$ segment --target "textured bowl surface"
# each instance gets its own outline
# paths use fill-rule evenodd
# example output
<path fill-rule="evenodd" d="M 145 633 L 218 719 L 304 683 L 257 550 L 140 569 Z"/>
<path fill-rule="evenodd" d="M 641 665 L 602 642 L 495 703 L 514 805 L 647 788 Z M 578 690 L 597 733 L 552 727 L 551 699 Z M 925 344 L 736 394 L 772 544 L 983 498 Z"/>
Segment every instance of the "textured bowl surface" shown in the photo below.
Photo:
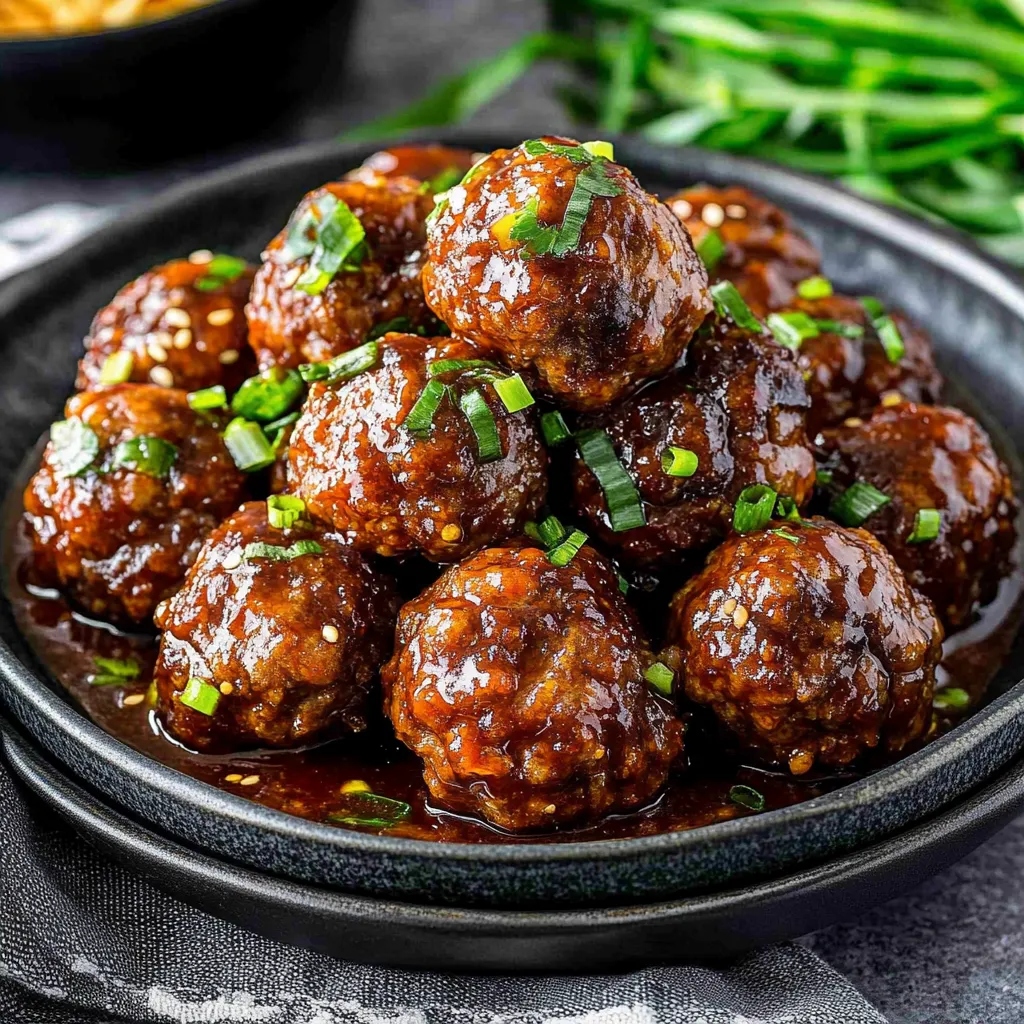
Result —
<path fill-rule="evenodd" d="M 1017 685 L 1024 656 L 1019 640 L 994 685 L 991 702 L 950 733 L 900 763 L 825 796 L 788 808 L 691 831 L 629 840 L 550 845 L 460 846 L 357 834 L 284 815 L 199 783 L 138 754 L 89 722 L 49 680 L 20 638 L 6 602 L 0 602 L 0 694 L 15 717 L 48 754 L 119 805 L 178 839 L 235 862 L 299 881 L 393 899 L 498 907 L 619 905 L 741 885 L 826 860 L 904 830 L 974 791 L 1024 750 L 1024 686 Z M 616 153 L 650 189 L 663 192 L 702 180 L 748 185 L 783 205 L 823 248 L 825 270 L 846 293 L 872 293 L 905 309 L 933 332 L 943 370 L 955 383 L 982 399 L 988 427 L 996 429 L 1004 449 L 1024 450 L 1024 289 L 1004 270 L 949 236 L 812 179 L 754 162 L 691 150 L 665 151 L 622 141 Z M 82 336 L 93 313 L 121 284 L 157 262 L 203 247 L 256 257 L 262 244 L 283 224 L 300 194 L 356 165 L 374 146 L 294 149 L 204 177 L 165 194 L 46 265 L 0 288 L 0 406 L 6 411 L 0 482 L 6 490 L 25 453 L 57 414 L 72 386 Z M 488 150 L 516 140 L 466 136 L 448 140 Z"/>

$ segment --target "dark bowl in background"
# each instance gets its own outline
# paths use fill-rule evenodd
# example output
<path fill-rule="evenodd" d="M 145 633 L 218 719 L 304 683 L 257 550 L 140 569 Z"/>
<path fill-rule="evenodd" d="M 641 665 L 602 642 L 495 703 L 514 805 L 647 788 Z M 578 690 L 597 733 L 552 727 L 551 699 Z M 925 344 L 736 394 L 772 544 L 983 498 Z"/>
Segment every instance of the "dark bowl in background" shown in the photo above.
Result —
<path fill-rule="evenodd" d="M 0 37 L 0 169 L 38 170 L 127 167 L 174 160 L 210 150 L 223 150 L 243 138 L 248 144 L 281 131 L 299 101 L 313 101 L 327 80 L 337 80 L 356 0 L 303 0 L 301 6 L 276 0 L 214 0 L 210 4 L 167 18 L 94 33 L 29 37 Z"/>

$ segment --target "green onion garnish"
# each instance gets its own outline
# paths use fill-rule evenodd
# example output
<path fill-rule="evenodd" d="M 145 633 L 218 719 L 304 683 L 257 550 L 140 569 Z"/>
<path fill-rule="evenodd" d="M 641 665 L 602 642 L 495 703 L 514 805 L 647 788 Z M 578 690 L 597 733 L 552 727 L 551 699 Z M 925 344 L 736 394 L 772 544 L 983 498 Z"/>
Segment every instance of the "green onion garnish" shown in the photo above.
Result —
<path fill-rule="evenodd" d="M 548 447 L 552 447 L 562 443 L 571 437 L 571 433 L 561 413 L 556 410 L 543 413 L 541 417 L 541 426 L 545 442 Z"/>
<path fill-rule="evenodd" d="M 742 534 L 762 529 L 771 519 L 777 499 L 777 492 L 767 485 L 759 484 L 746 487 L 740 494 L 734 507 L 733 526 L 735 531 Z"/>
<path fill-rule="evenodd" d="M 661 460 L 663 472 L 670 476 L 677 477 L 689 477 L 693 475 L 698 467 L 699 461 L 698 455 L 694 452 L 684 448 L 673 446 L 669 446 L 662 451 Z"/>
<path fill-rule="evenodd" d="M 728 797 L 731 802 L 751 810 L 758 811 L 764 810 L 766 803 L 764 795 L 752 787 L 745 785 L 739 784 L 731 787 L 728 793 Z"/>
<path fill-rule="evenodd" d="M 903 357 L 905 353 L 905 345 L 901 333 L 892 318 L 878 299 L 870 296 L 861 296 L 860 301 L 876 332 L 888 359 L 892 363 L 898 363 Z"/>
<path fill-rule="evenodd" d="M 627 595 L 629 590 L 629 583 L 623 575 L 617 573 L 618 588 L 621 594 Z"/>
<path fill-rule="evenodd" d="M 713 228 L 707 230 L 696 247 L 697 254 L 702 261 L 709 275 L 714 273 L 726 250 L 726 246 L 719 232 Z"/>
<path fill-rule="evenodd" d="M 933 707 L 939 710 L 963 710 L 970 706 L 970 696 L 964 689 L 956 687 L 948 687 L 936 692 L 933 699 Z"/>
<path fill-rule="evenodd" d="M 917 510 L 912 531 L 907 538 L 907 542 L 914 544 L 927 542 L 936 539 L 939 535 L 941 527 L 941 515 L 938 509 L 932 508 L 924 508 Z"/>
<path fill-rule="evenodd" d="M 274 420 L 285 414 L 304 391 L 303 379 L 297 371 L 274 366 L 244 381 L 232 398 L 231 409 L 236 416 L 263 422 Z"/>
<path fill-rule="evenodd" d="M 316 213 L 312 206 L 292 222 L 285 246 L 293 257 L 309 256 L 309 265 L 296 282 L 296 288 L 310 295 L 320 294 L 340 270 L 358 270 L 366 249 L 364 227 L 345 202 L 328 193 L 315 200 Z"/>
<path fill-rule="evenodd" d="M 246 260 L 236 257 L 217 253 L 205 267 L 205 274 L 196 280 L 194 286 L 201 291 L 211 291 L 236 281 L 246 270 Z"/>
<path fill-rule="evenodd" d="M 462 181 L 463 175 L 457 166 L 451 166 L 440 172 L 432 178 L 422 183 L 420 191 L 425 194 L 435 195 L 439 193 L 445 192 Z"/>
<path fill-rule="evenodd" d="M 291 545 L 287 547 L 259 542 L 248 543 L 242 551 L 242 560 L 247 562 L 259 559 L 265 559 L 273 561 L 288 561 L 306 555 L 323 553 L 323 548 L 317 541 L 305 539 L 296 541 Z"/>
<path fill-rule="evenodd" d="M 573 530 L 570 535 L 548 552 L 548 560 L 557 567 L 565 567 L 571 562 L 586 543 L 588 539 L 587 535 L 579 530 Z"/>
<path fill-rule="evenodd" d="M 278 453 L 281 446 L 287 433 L 286 428 L 296 422 L 300 415 L 297 410 L 279 419 L 267 424 L 263 427 L 265 436 L 267 437 L 275 454 Z"/>
<path fill-rule="evenodd" d="M 141 670 L 139 663 L 133 659 L 119 659 L 95 656 L 93 660 L 99 672 L 89 678 L 90 685 L 97 686 L 124 685 L 137 678 Z"/>
<path fill-rule="evenodd" d="M 493 413 L 480 391 L 475 388 L 461 395 L 458 404 L 469 423 L 476 440 L 479 461 L 485 463 L 501 458 L 503 454 L 496 421 Z"/>
<path fill-rule="evenodd" d="M 550 548 L 558 544 L 566 535 L 566 529 L 558 518 L 554 515 L 550 515 L 543 520 L 537 527 L 539 539 L 543 543 L 545 547 Z"/>
<path fill-rule="evenodd" d="M 824 487 L 830 485 L 833 479 L 833 472 L 834 471 L 818 467 L 816 470 L 816 476 L 815 481 L 816 485 Z"/>
<path fill-rule="evenodd" d="M 269 524 L 278 529 L 288 529 L 298 521 L 306 509 L 305 502 L 300 498 L 289 495 L 272 495 L 267 498 L 267 511 Z"/>
<path fill-rule="evenodd" d="M 753 313 L 732 282 L 728 281 L 721 281 L 711 286 L 711 294 L 717 312 L 720 317 L 729 317 L 740 327 L 753 332 L 759 332 L 763 331 L 763 326 Z"/>
<path fill-rule="evenodd" d="M 405 419 L 403 424 L 409 432 L 422 434 L 429 431 L 438 407 L 448 391 L 448 386 L 436 379 L 432 379 L 426 385 Z"/>
<path fill-rule="evenodd" d="M 791 532 L 783 528 L 768 530 L 769 533 L 787 540 L 795 544 L 802 543 L 802 539 Z"/>
<path fill-rule="evenodd" d="M 851 527 L 859 527 L 876 512 L 891 501 L 890 497 L 869 484 L 857 480 L 832 501 L 829 511 L 830 515 L 844 526 Z"/>
<path fill-rule="evenodd" d="M 665 696 L 671 696 L 674 678 L 674 671 L 661 662 L 656 661 L 644 672 L 644 678 L 652 687 Z"/>
<path fill-rule="evenodd" d="M 275 461 L 275 452 L 260 425 L 237 416 L 228 424 L 223 436 L 223 440 L 237 467 L 244 472 L 253 472 L 266 468 Z"/>
<path fill-rule="evenodd" d="M 797 286 L 798 295 L 805 300 L 813 300 L 826 298 L 832 296 L 834 291 L 832 283 L 828 278 L 821 275 L 814 275 L 799 282 Z"/>
<path fill-rule="evenodd" d="M 128 350 L 119 350 L 108 355 L 102 366 L 99 379 L 100 385 L 114 385 L 128 381 L 131 376 L 134 365 L 134 355 Z"/>
<path fill-rule="evenodd" d="M 779 495 L 776 505 L 775 514 L 784 519 L 795 522 L 801 522 L 798 506 L 792 497 L 785 495 Z"/>
<path fill-rule="evenodd" d="M 411 814 L 411 807 L 408 803 L 371 793 L 355 793 L 345 794 L 345 810 L 329 813 L 326 819 L 333 823 L 366 827 L 385 828 L 391 827 L 409 818 Z"/>
<path fill-rule="evenodd" d="M 71 477 L 79 475 L 92 465 L 99 452 L 99 439 L 94 430 L 80 420 L 73 419 L 53 423 L 50 428 L 50 438 L 51 458 L 56 462 L 60 476 Z"/>
<path fill-rule="evenodd" d="M 184 690 L 178 699 L 182 704 L 206 716 L 212 716 L 215 712 L 221 697 L 219 690 L 208 681 L 197 677 L 190 677 Z"/>
<path fill-rule="evenodd" d="M 389 333 L 412 333 L 412 324 L 409 318 L 405 316 L 400 316 L 373 326 L 366 336 L 365 341 L 373 341 L 378 339 Z M 416 333 L 423 333 L 421 329 Z"/>
<path fill-rule="evenodd" d="M 377 341 L 370 340 L 360 346 L 338 355 L 327 361 L 300 365 L 297 372 L 306 383 L 322 381 L 328 383 L 334 383 L 350 379 L 373 367 L 378 360 L 379 348 Z"/>
<path fill-rule="evenodd" d="M 855 339 L 863 336 L 865 332 L 863 325 L 830 319 L 815 319 L 815 323 L 820 333 L 830 333 L 842 337 Z"/>
<path fill-rule="evenodd" d="M 616 455 L 614 447 L 607 433 L 600 429 L 588 429 L 577 434 L 577 442 L 584 462 L 597 479 L 604 493 L 613 532 L 622 532 L 646 525 L 645 512 L 635 485 Z"/>
<path fill-rule="evenodd" d="M 509 413 L 516 413 L 534 404 L 535 400 L 520 375 L 517 373 L 510 376 L 493 380 L 492 385 Z"/>
<path fill-rule="evenodd" d="M 820 332 L 815 320 L 804 313 L 799 311 L 784 313 L 771 313 L 767 318 L 767 325 L 771 331 L 777 343 L 793 351 L 797 351 L 805 339 L 818 336 Z"/>
<path fill-rule="evenodd" d="M 227 407 L 227 394 L 223 385 L 217 385 L 189 393 L 187 399 L 189 406 L 196 412 L 223 409 Z"/>
<path fill-rule="evenodd" d="M 112 467 L 116 469 L 121 468 L 162 479 L 168 476 L 178 454 L 178 450 L 176 446 L 162 438 L 151 436 L 139 436 L 122 442 L 117 445 L 112 454 Z"/>
<path fill-rule="evenodd" d="M 499 370 L 497 364 L 485 359 L 445 359 L 432 361 L 428 367 L 428 374 L 432 378 L 451 372 L 471 370 Z"/>

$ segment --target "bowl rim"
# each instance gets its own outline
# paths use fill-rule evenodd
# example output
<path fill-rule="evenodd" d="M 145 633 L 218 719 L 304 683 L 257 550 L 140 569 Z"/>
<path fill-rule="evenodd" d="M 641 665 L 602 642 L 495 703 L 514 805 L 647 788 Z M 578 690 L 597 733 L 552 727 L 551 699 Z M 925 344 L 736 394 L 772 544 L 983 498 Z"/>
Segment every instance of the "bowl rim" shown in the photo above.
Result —
<path fill-rule="evenodd" d="M 452 843 L 360 833 L 293 816 L 210 786 L 146 756 L 97 726 L 55 684 L 38 677 L 0 638 L 0 680 L 62 734 L 65 740 L 175 801 L 240 827 L 253 828 L 290 841 L 307 841 L 345 853 L 385 855 L 409 861 L 456 861 L 516 867 L 531 863 L 622 860 L 681 852 L 714 839 L 718 843 L 784 834 L 790 821 L 806 824 L 898 795 L 950 761 L 980 746 L 1024 715 L 1024 678 L 947 733 L 894 764 L 823 795 L 783 808 L 681 831 L 641 837 L 538 843 Z M 680 175 L 679 159 L 714 170 L 715 177 L 727 177 L 732 168 L 756 175 L 769 192 L 848 223 L 853 223 L 976 287 L 1018 319 L 1024 320 L 1024 284 L 1014 280 L 1014 271 L 953 230 L 941 230 L 813 176 L 754 159 L 689 147 L 669 149 L 627 137 L 613 139 L 627 160 L 668 181 Z M 0 324 L 22 303 L 49 290 L 69 271 L 88 264 L 91 253 L 104 253 L 142 232 L 148 222 L 175 211 L 179 204 L 236 187 L 239 181 L 337 159 L 357 161 L 384 145 L 429 140 L 477 149 L 508 147 L 514 131 L 440 131 L 405 132 L 401 137 L 370 142 L 315 143 L 273 151 L 179 182 L 152 198 L 136 203 L 118 218 L 65 251 L 0 286 Z"/>

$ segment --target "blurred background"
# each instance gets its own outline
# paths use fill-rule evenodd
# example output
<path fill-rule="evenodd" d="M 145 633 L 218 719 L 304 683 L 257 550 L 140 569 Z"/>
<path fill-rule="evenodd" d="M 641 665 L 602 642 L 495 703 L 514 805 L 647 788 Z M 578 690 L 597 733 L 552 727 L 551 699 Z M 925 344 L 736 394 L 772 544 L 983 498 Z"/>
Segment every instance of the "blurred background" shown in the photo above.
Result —
<path fill-rule="evenodd" d="M 658 0 L 426 0 L 308 0 L 292 5 L 279 0 L 0 0 L 0 221 L 47 203 L 124 204 L 199 170 L 290 142 L 406 134 L 411 129 L 469 122 L 531 134 L 555 130 L 591 135 L 633 131 L 664 145 L 696 144 L 742 152 L 839 179 L 849 187 L 971 233 L 992 253 L 1024 265 L 1024 0 L 702 0 L 685 4 Z"/>

